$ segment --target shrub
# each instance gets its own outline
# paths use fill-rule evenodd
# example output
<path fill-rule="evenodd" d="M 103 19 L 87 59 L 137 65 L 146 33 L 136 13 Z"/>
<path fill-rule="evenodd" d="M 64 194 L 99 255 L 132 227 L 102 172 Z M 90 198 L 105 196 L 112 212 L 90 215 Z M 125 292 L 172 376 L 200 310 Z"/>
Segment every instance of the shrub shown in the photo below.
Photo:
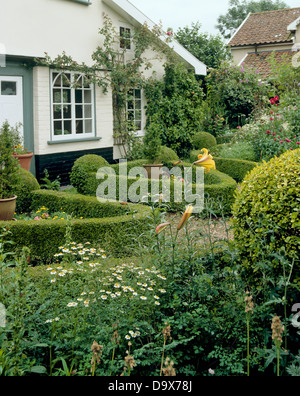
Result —
<path fill-rule="evenodd" d="M 201 104 L 203 100 L 203 90 L 195 77 L 194 73 L 188 72 L 183 65 L 166 63 L 165 68 L 165 73 L 163 81 L 157 81 L 150 78 L 144 88 L 147 101 L 147 122 L 146 131 L 150 123 L 154 123 L 161 140 L 161 144 L 171 148 L 177 152 L 179 156 L 184 157 L 192 147 L 191 140 L 193 134 L 195 130 L 199 130 L 201 117 Z"/>
<path fill-rule="evenodd" d="M 32 201 L 32 192 L 40 188 L 39 184 L 36 178 L 28 171 L 22 168 L 19 168 L 14 177 L 14 184 L 13 193 L 18 196 L 16 203 L 16 210 L 18 213 L 22 213 L 26 212 L 30 209 Z"/>
<path fill-rule="evenodd" d="M 220 207 L 218 206 L 218 202 L 223 201 L 224 212 L 228 214 L 230 213 L 230 208 L 234 199 L 234 192 L 236 188 L 236 182 L 229 176 L 216 170 L 211 170 L 210 172 L 204 175 L 204 184 L 205 182 L 204 192 L 217 202 L 215 207 L 216 213 L 220 213 Z M 163 193 L 163 186 L 162 181 L 149 180 L 148 178 L 128 177 L 116 175 L 116 199 L 120 199 L 120 193 L 123 201 L 127 196 L 123 196 L 126 192 L 122 190 L 123 185 L 127 187 L 127 192 L 130 190 L 131 186 L 136 187 L 133 185 L 137 182 L 143 191 L 152 192 L 152 188 L 159 193 Z M 96 178 L 96 173 L 90 173 L 85 181 L 85 185 L 83 189 L 85 195 L 95 196 L 99 187 L 103 181 Z M 184 200 L 184 195 L 181 203 L 174 202 L 174 193 L 175 183 L 183 183 L 178 181 L 170 181 L 170 203 L 168 203 L 168 211 L 175 211 L 184 210 L 185 206 L 189 203 Z M 115 190 L 112 190 L 112 196 L 109 196 L 109 191 L 105 192 L 108 198 L 114 199 Z M 196 191 L 196 185 L 192 183 L 191 187 L 194 194 Z M 189 167 L 193 164 L 184 163 L 183 166 Z M 193 174 L 193 183 L 195 183 L 195 174 Z M 182 191 L 184 194 L 184 189 L 182 186 Z M 158 186 L 154 186 L 157 182 Z M 136 194 L 140 194 L 139 190 Z"/>
<path fill-rule="evenodd" d="M 107 161 L 102 157 L 98 155 L 93 154 L 89 154 L 81 157 L 76 160 L 72 168 L 70 176 L 70 182 L 78 191 L 80 193 L 82 192 L 82 188 L 86 175 L 90 172 L 96 172 L 101 167 L 109 165 Z"/>
<path fill-rule="evenodd" d="M 215 137 L 211 134 L 207 132 L 196 132 L 192 139 L 192 142 L 194 149 L 199 150 L 200 150 L 204 148 L 210 149 L 215 146 L 217 145 L 217 141 Z"/>
<path fill-rule="evenodd" d="M 161 163 L 165 165 L 166 166 L 172 165 L 175 162 L 179 160 L 179 158 L 176 152 L 170 148 L 165 146 L 162 146 L 160 152 L 156 158 L 155 159 L 155 163 Z"/>
<path fill-rule="evenodd" d="M 231 140 L 234 138 L 235 134 L 229 134 L 231 135 L 217 136 L 216 138 L 218 146 L 220 144 L 231 143 Z"/>
<path fill-rule="evenodd" d="M 219 171 L 224 173 L 228 175 L 238 182 L 241 182 L 244 178 L 248 172 L 249 172 L 259 164 L 255 162 L 237 159 L 226 158 L 214 157 L 214 160 L 216 164 L 216 166 Z"/>
<path fill-rule="evenodd" d="M 241 189 L 237 192 L 235 202 L 233 206 L 233 222 L 236 247 L 240 250 L 242 259 L 246 266 L 251 266 L 252 271 L 256 271 L 259 262 L 266 253 L 274 254 L 283 248 L 286 259 L 298 258 L 300 248 L 300 227 L 299 214 L 300 178 L 300 149 L 289 151 L 280 156 L 258 166 L 247 175 L 241 184 Z M 262 242 L 267 249 L 262 250 Z"/>
<path fill-rule="evenodd" d="M 102 216 L 102 218 L 71 219 L 70 222 L 72 239 L 77 242 L 88 242 L 100 245 L 106 251 L 111 255 L 116 257 L 132 254 L 137 245 L 137 240 L 144 244 L 143 236 L 146 228 L 147 220 L 148 208 L 142 205 L 131 204 L 123 206 L 118 203 L 99 202 L 96 198 L 90 197 L 84 197 L 79 195 L 73 196 L 67 193 L 43 190 L 32 193 L 33 197 L 33 202 L 39 206 L 41 202 L 48 205 L 53 210 L 61 211 L 62 204 L 75 212 L 78 204 L 77 216 L 86 214 Z M 14 241 L 16 251 L 20 251 L 24 245 L 30 249 L 30 257 L 33 262 L 46 264 L 52 260 L 59 247 L 64 243 L 68 220 L 20 220 L 22 221 L 0 222 L 0 228 L 6 226 L 11 232 L 10 238 Z"/>
<path fill-rule="evenodd" d="M 256 159 L 256 155 L 255 150 L 252 144 L 247 142 L 240 142 L 236 143 L 230 143 L 219 145 L 214 148 L 213 153 L 214 154 L 219 157 L 224 158 L 239 159 L 249 161 L 255 161 Z"/>

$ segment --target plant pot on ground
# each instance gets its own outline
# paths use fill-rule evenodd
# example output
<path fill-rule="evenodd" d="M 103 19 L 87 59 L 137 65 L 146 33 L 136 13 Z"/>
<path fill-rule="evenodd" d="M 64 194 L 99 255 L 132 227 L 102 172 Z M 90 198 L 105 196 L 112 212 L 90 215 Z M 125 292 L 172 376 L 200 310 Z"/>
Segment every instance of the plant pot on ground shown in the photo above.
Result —
<path fill-rule="evenodd" d="M 147 127 L 146 132 L 144 138 L 144 156 L 148 159 L 147 163 L 143 165 L 146 171 L 146 174 L 149 179 L 158 179 L 160 178 L 163 165 L 162 163 L 157 163 L 156 160 L 161 150 L 160 127 L 158 123 L 153 122 Z"/>
<path fill-rule="evenodd" d="M 18 161 L 13 155 L 14 146 L 13 145 L 13 133 L 14 129 L 9 126 L 8 122 L 5 122 L 0 129 L 0 208 L 0 220 L 4 220 L 7 221 L 12 220 L 15 211 L 16 205 L 16 197 L 14 193 L 14 177 L 18 169 Z"/>
<path fill-rule="evenodd" d="M 33 152 L 30 151 L 26 148 L 24 148 L 23 139 L 20 132 L 19 127 L 20 129 L 21 124 L 17 124 L 14 128 L 10 126 L 10 130 L 13 140 L 12 145 L 13 143 L 13 154 L 17 159 L 21 167 L 29 171 L 30 169 L 31 161 L 33 156 Z"/>

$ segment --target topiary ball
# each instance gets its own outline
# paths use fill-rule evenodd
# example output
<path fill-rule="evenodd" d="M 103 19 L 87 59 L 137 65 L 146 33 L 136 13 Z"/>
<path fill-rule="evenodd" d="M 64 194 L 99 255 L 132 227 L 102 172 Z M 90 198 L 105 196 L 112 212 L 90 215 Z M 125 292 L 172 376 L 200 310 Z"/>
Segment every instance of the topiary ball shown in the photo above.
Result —
<path fill-rule="evenodd" d="M 14 177 L 14 182 L 13 180 L 14 185 L 13 192 L 18 197 L 16 201 L 16 211 L 19 213 L 24 213 L 29 211 L 31 207 L 32 195 L 32 191 L 39 190 L 40 186 L 36 178 L 28 171 L 20 167 L 16 173 Z"/>
<path fill-rule="evenodd" d="M 298 259 L 300 250 L 300 148 L 293 151 L 289 151 L 254 168 L 243 180 L 236 195 L 232 210 L 234 235 L 234 242 L 240 253 L 243 264 L 254 272 L 259 270 L 259 262 L 272 263 L 277 274 L 278 261 L 274 260 L 273 254 L 281 252 L 289 260 Z M 278 268 L 278 274 L 282 274 L 282 268 Z M 299 272 L 299 262 L 295 261 L 298 270 Z"/>
<path fill-rule="evenodd" d="M 160 163 L 167 166 L 170 165 L 179 160 L 179 158 L 176 152 L 172 149 L 166 146 L 161 146 L 160 152 L 158 156 L 155 158 L 154 163 L 158 164 Z"/>
<path fill-rule="evenodd" d="M 207 132 L 196 132 L 192 138 L 192 142 L 194 149 L 199 150 L 204 149 L 202 148 L 210 149 L 215 146 L 217 145 L 217 141 L 215 137 L 211 134 Z"/>
<path fill-rule="evenodd" d="M 70 175 L 70 181 L 73 187 L 77 189 L 78 193 L 84 193 L 83 188 L 86 177 L 88 173 L 97 172 L 99 168 L 110 165 L 103 157 L 93 154 L 89 154 L 81 157 L 76 160 L 72 168 Z"/>

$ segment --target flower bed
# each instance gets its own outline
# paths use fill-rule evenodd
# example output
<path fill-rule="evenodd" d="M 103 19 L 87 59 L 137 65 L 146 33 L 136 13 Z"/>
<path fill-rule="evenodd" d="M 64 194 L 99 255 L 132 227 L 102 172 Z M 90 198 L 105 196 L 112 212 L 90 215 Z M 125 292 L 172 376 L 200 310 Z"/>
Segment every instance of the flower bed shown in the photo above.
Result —
<path fill-rule="evenodd" d="M 85 197 L 78 194 L 72 195 L 67 193 L 43 190 L 33 192 L 32 197 L 32 207 L 46 207 L 51 211 L 60 211 L 63 206 L 65 212 L 71 215 L 70 219 L 60 219 L 52 220 L 41 219 L 40 221 L 24 220 L 8 222 L 0 222 L 0 227 L 8 227 L 12 234 L 11 237 L 16 244 L 16 249 L 20 250 L 23 246 L 27 246 L 31 252 L 31 261 L 36 262 L 48 263 L 64 240 L 68 224 L 71 226 L 73 240 L 78 241 L 88 241 L 92 243 L 99 244 L 105 249 L 109 251 L 111 255 L 116 256 L 130 254 L 136 239 L 142 234 L 146 226 L 146 216 L 148 212 L 148 208 L 142 205 L 138 205 L 132 204 L 123 206 L 115 202 L 99 202 L 96 198 L 90 197 Z"/>

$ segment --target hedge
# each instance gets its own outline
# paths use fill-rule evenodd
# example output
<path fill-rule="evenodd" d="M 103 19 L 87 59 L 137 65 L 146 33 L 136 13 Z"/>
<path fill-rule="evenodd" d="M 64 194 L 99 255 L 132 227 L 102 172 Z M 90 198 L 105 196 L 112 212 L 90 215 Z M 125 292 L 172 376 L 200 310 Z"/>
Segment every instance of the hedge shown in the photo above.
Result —
<path fill-rule="evenodd" d="M 217 170 L 228 175 L 232 178 L 237 182 L 241 182 L 247 174 L 249 172 L 259 164 L 255 162 L 237 159 L 222 158 L 218 157 L 212 157 L 215 162 Z M 195 150 L 190 152 L 190 161 L 193 162 L 197 160 L 199 152 Z"/>
<path fill-rule="evenodd" d="M 204 183 L 204 193 L 211 198 L 217 201 L 217 204 L 213 206 L 217 212 L 216 214 L 220 214 L 219 202 L 222 201 L 224 213 L 229 214 L 231 206 L 234 201 L 234 194 L 236 187 L 236 181 L 229 176 L 217 170 L 211 170 L 209 173 L 205 174 Z M 107 198 L 116 198 L 117 200 L 121 198 L 122 201 L 129 201 L 128 193 L 132 185 L 138 182 L 140 183 L 144 191 L 151 193 L 151 189 L 152 185 L 155 186 L 155 190 L 159 193 L 163 193 L 163 182 L 150 180 L 146 178 L 129 177 L 116 175 L 116 196 L 108 194 L 108 191 L 105 191 Z M 105 182 L 107 178 L 103 179 L 97 179 L 96 173 L 90 173 L 85 181 L 84 194 L 91 196 L 96 196 L 98 189 L 102 182 Z M 179 211 L 184 209 L 190 202 L 186 202 L 183 198 L 181 203 L 174 202 L 174 194 L 176 183 L 183 183 L 178 181 L 170 181 L 170 201 L 168 204 L 168 211 Z M 193 194 L 196 194 L 196 184 L 191 184 Z M 127 188 L 125 191 L 121 191 L 121 187 L 127 184 Z M 193 172 L 193 183 L 195 183 L 196 172 Z M 191 167 L 192 164 L 183 163 L 183 166 Z M 149 202 L 150 198 L 148 199 L 144 199 L 144 203 Z M 185 191 L 183 187 L 181 191 Z M 113 195 L 115 191 L 112 190 Z"/>
<path fill-rule="evenodd" d="M 77 215 L 85 215 L 87 211 L 91 211 L 90 215 L 99 215 L 99 218 L 77 219 L 70 220 L 72 239 L 76 242 L 89 242 L 104 249 L 107 255 L 111 255 L 116 257 L 133 254 L 135 248 L 137 239 L 140 238 L 139 242 L 144 244 L 146 241 L 141 239 L 147 229 L 147 216 L 149 213 L 149 208 L 143 205 L 130 204 L 125 206 L 120 205 L 120 203 L 100 202 L 96 198 L 80 196 L 72 196 L 67 193 L 50 191 L 41 191 L 33 192 L 33 203 L 38 205 L 42 204 L 58 211 L 62 207 L 67 208 L 75 212 L 76 205 L 79 204 Z M 10 239 L 15 243 L 16 251 L 21 250 L 23 246 L 27 246 L 31 252 L 31 261 L 35 264 L 46 264 L 52 261 L 54 254 L 59 252 L 58 247 L 64 244 L 68 220 L 20 220 L 22 221 L 0 222 L 0 227 L 7 227 L 11 232 Z M 104 213 L 113 217 L 103 217 Z"/>

